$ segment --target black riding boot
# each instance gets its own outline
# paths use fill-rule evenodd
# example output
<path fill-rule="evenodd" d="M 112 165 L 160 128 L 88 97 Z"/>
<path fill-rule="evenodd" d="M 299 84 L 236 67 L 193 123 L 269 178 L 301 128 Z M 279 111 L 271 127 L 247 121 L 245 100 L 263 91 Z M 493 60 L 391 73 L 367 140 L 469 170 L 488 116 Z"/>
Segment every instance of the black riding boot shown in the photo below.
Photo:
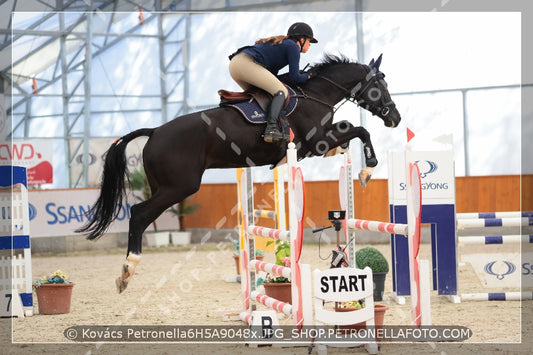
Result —
<path fill-rule="evenodd" d="M 269 109 L 268 116 L 267 125 L 264 134 L 264 141 L 269 142 L 283 140 L 284 137 L 282 133 L 278 128 L 278 120 L 285 103 L 285 97 L 284 92 L 280 90 L 274 95 Z"/>

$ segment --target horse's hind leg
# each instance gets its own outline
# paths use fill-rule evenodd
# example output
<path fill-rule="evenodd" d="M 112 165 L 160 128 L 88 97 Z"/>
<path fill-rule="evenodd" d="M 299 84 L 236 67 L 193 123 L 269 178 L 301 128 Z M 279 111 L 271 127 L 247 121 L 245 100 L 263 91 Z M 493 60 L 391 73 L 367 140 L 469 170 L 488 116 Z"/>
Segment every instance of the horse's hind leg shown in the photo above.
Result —
<path fill-rule="evenodd" d="M 142 248 L 142 234 L 151 223 L 162 213 L 168 208 L 178 201 L 169 193 L 163 193 L 159 189 L 151 198 L 131 207 L 131 215 L 129 224 L 128 249 L 126 260 L 123 265 L 121 276 L 117 278 L 116 285 L 119 293 L 123 292 L 127 287 L 141 258 Z"/>

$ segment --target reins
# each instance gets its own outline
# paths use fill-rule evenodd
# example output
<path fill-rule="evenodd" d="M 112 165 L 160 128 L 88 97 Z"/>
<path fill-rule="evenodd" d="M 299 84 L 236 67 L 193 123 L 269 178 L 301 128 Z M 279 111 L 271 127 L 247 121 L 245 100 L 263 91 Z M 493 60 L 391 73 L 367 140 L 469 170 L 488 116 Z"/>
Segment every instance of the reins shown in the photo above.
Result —
<path fill-rule="evenodd" d="M 344 92 L 344 100 L 336 107 L 319 99 L 308 95 L 304 91 L 301 87 L 297 86 L 297 89 L 303 94 L 295 96 L 301 98 L 313 100 L 329 107 L 334 114 L 345 102 L 350 101 L 362 107 L 366 102 L 366 107 L 374 116 L 380 111 L 383 116 L 386 116 L 390 111 L 389 107 L 394 105 L 394 101 L 384 102 L 383 97 L 381 97 L 382 108 L 372 103 L 368 103 L 360 96 L 367 92 L 377 79 L 380 72 L 376 73 L 373 69 L 368 73 L 372 75 L 366 82 L 364 85 L 359 82 L 351 89 L 347 89 L 334 81 L 322 75 L 318 75 L 317 77 L 322 79 L 333 85 Z"/>

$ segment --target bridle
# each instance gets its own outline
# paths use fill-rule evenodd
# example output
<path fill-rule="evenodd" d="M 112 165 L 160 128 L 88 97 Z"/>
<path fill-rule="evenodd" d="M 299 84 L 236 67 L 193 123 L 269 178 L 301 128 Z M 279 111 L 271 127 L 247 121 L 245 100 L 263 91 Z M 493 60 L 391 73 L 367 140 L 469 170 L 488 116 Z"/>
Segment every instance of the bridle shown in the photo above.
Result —
<path fill-rule="evenodd" d="M 371 90 L 374 85 L 376 85 L 378 78 L 385 78 L 383 73 L 365 65 L 365 68 L 368 73 L 366 77 L 366 81 L 363 83 L 360 82 L 350 89 L 347 89 L 334 81 L 322 75 L 318 75 L 317 77 L 327 81 L 344 92 L 344 100 L 339 107 L 343 105 L 346 101 L 350 101 L 370 111 L 373 115 L 377 115 L 381 117 L 385 117 L 389 114 L 391 109 L 395 107 L 395 103 L 391 100 L 386 103 L 383 95 L 379 94 L 379 101 L 380 105 L 372 101 L 366 100 L 362 97 L 366 92 Z"/>

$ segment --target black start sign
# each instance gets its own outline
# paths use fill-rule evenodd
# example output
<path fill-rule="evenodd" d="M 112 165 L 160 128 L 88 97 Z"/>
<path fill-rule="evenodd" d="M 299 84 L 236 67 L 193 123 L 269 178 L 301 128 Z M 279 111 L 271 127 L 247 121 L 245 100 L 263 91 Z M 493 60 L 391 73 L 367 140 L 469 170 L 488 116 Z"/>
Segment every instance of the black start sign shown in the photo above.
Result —
<path fill-rule="evenodd" d="M 366 291 L 366 284 L 367 275 L 361 274 L 355 275 L 325 275 L 320 278 L 320 289 L 323 293 L 334 292 L 332 293 L 345 292 L 351 292 Z"/>

